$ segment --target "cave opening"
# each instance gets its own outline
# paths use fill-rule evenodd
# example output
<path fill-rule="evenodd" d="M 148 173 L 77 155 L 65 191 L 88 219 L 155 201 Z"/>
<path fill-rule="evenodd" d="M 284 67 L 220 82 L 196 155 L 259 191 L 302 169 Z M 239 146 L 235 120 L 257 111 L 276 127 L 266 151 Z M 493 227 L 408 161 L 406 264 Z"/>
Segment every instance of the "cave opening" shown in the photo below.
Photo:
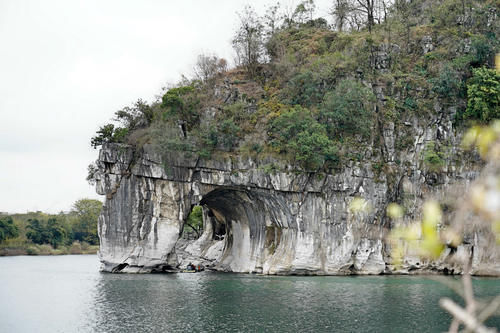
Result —
<path fill-rule="evenodd" d="M 238 272 L 262 272 L 262 258 L 275 252 L 280 243 L 283 227 L 290 219 L 290 214 L 285 213 L 286 204 L 278 202 L 271 194 L 262 191 L 232 188 L 220 188 L 207 192 L 192 209 L 184 224 L 184 232 L 194 230 L 201 224 L 195 239 L 191 238 L 185 249 L 187 255 L 182 259 L 182 264 L 199 261 L 218 270 Z"/>

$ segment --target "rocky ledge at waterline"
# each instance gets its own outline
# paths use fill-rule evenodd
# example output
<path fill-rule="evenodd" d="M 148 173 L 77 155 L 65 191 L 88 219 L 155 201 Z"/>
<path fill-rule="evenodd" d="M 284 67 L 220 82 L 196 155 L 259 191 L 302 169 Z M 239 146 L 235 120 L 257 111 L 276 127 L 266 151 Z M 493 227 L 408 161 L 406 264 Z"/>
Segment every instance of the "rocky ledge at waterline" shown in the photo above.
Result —
<path fill-rule="evenodd" d="M 425 195 L 443 196 L 453 185 L 455 191 L 462 191 L 479 173 L 474 163 L 443 173 L 426 173 L 413 164 L 398 176 L 398 172 L 376 174 L 370 163 L 353 163 L 341 172 L 334 174 L 288 171 L 289 166 L 279 161 L 257 161 L 239 156 L 206 160 L 177 153 L 161 158 L 147 144 L 139 154 L 126 145 L 108 144 L 103 146 L 98 159 L 97 192 L 107 197 L 99 220 L 100 248 L 99 254 L 103 270 L 111 272 L 138 272 L 175 271 L 189 262 L 200 263 L 210 268 L 221 271 L 272 274 L 314 274 L 318 275 L 416 273 L 440 272 L 461 273 L 461 268 L 444 259 L 452 255 L 471 256 L 473 274 L 500 275 L 500 266 L 497 252 L 485 235 L 478 231 L 466 236 L 464 244 L 455 249 L 447 249 L 438 261 L 423 261 L 416 255 L 406 254 L 403 266 L 396 269 L 391 262 L 390 247 L 384 240 L 391 223 L 385 215 L 385 209 L 390 202 L 403 198 L 407 205 L 407 219 L 417 218 Z M 180 239 L 184 223 L 194 204 L 203 205 L 204 231 L 200 238 L 191 242 Z M 348 209 L 351 201 L 358 196 L 365 198 L 373 206 L 368 214 L 352 214 Z M 278 166 L 276 171 L 268 172 L 265 167 L 271 162 Z"/>

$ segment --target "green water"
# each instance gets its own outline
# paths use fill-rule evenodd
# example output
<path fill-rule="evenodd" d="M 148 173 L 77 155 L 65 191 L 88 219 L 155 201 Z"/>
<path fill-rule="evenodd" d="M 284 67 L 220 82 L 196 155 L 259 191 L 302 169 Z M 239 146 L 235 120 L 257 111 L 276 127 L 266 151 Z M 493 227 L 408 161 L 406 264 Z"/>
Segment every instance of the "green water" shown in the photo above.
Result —
<path fill-rule="evenodd" d="M 0 257 L 0 332 L 439 332 L 447 329 L 451 318 L 436 305 L 441 296 L 451 296 L 458 300 L 443 284 L 422 277 L 392 276 L 358 277 L 280 277 L 211 273 L 159 275 L 117 275 L 98 273 L 99 264 L 95 256 L 62 256 L 58 257 Z M 482 296 L 493 296 L 500 293 L 500 279 L 475 278 L 475 292 Z M 500 318 L 496 317 L 488 323 L 500 328 Z"/>

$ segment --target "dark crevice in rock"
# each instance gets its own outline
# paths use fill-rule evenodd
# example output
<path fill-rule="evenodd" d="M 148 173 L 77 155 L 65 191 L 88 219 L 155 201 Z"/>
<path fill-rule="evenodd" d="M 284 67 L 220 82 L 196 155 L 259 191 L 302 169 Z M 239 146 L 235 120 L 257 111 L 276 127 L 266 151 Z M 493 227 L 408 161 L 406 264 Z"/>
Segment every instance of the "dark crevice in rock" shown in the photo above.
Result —
<path fill-rule="evenodd" d="M 118 265 L 112 269 L 112 273 L 116 273 L 120 272 L 128 266 L 130 266 L 126 263 L 122 263 Z"/>

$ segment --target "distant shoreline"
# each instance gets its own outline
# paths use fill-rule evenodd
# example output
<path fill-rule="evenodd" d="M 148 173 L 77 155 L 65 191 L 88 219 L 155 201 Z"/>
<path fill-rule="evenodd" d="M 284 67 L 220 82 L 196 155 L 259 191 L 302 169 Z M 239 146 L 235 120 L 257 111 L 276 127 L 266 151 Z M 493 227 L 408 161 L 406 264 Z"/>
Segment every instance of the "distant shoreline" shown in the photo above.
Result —
<path fill-rule="evenodd" d="M 99 247 L 98 245 L 89 245 L 83 246 L 78 243 L 73 243 L 72 245 L 66 246 L 61 246 L 55 249 L 48 244 L 39 245 L 35 244 L 31 244 L 25 247 L 9 247 L 7 246 L 0 248 L 0 256 L 16 256 L 27 255 L 31 256 L 44 255 L 72 255 L 97 254 Z"/>

